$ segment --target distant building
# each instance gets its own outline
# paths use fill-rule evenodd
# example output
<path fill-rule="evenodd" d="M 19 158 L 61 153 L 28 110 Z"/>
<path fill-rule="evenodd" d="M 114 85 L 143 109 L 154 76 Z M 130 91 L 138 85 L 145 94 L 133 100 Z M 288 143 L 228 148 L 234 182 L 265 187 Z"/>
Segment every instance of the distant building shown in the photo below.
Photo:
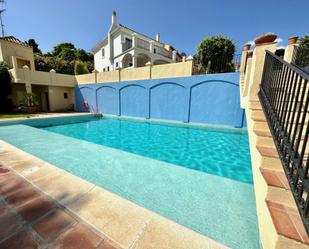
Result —
<path fill-rule="evenodd" d="M 0 61 L 4 61 L 9 65 L 12 78 L 12 92 L 10 97 L 13 103 L 16 108 L 23 104 L 26 92 L 35 94 L 39 105 L 38 108 L 39 111 L 61 111 L 66 110 L 72 107 L 75 101 L 75 95 L 74 91 L 75 81 L 75 75 L 70 75 L 58 74 L 53 70 L 46 72 L 36 71 L 35 67 L 33 49 L 26 43 L 12 36 L 5 37 L 0 37 Z"/>
<path fill-rule="evenodd" d="M 158 32 L 155 39 L 149 38 L 148 36 L 144 35 L 117 23 L 116 13 L 115 10 L 112 14 L 112 22 L 107 35 L 104 39 L 93 48 L 95 69 L 100 72 L 111 71 L 119 68 L 140 67 L 144 66 L 149 62 L 153 65 L 163 64 L 177 62 L 181 61 L 181 56 L 171 45 L 165 44 L 160 41 L 160 35 Z"/>

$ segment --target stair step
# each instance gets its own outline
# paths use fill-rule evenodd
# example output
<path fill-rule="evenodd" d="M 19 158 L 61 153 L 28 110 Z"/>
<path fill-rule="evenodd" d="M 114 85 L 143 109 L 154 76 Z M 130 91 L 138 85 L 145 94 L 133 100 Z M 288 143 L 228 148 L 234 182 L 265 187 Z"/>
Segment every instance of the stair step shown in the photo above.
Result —
<path fill-rule="evenodd" d="M 309 240 L 302 222 L 291 192 L 287 190 L 271 187 L 269 187 L 268 196 L 267 194 L 266 202 L 271 216 L 277 233 L 291 239 L 293 239 L 302 243 L 309 244 Z"/>
<path fill-rule="evenodd" d="M 260 153 L 263 156 L 277 158 L 279 158 L 279 156 L 273 141 L 272 137 L 268 137 L 260 136 L 258 138 L 256 147 L 257 149 Z"/>
<path fill-rule="evenodd" d="M 251 116 L 254 121 L 262 121 L 266 122 L 266 119 L 263 111 L 261 110 L 256 110 L 252 111 L 252 112 Z"/>
<path fill-rule="evenodd" d="M 249 109 L 254 110 L 262 110 L 262 107 L 259 101 L 251 101 L 253 102 L 249 102 Z"/>
<path fill-rule="evenodd" d="M 270 137 L 272 136 L 268 126 L 267 122 L 259 121 L 258 123 L 258 121 L 254 123 L 254 127 L 253 130 L 256 135 L 261 136 Z"/>
<path fill-rule="evenodd" d="M 280 171 L 270 170 L 271 169 L 260 168 L 260 170 L 268 186 L 272 186 L 274 187 L 281 188 L 289 190 L 290 188 L 288 181 L 284 172 Z"/>
<path fill-rule="evenodd" d="M 278 158 L 269 157 L 263 156 L 265 157 L 262 157 L 260 168 L 262 169 L 266 169 L 279 172 L 284 172 L 281 162 L 282 161 Z"/>

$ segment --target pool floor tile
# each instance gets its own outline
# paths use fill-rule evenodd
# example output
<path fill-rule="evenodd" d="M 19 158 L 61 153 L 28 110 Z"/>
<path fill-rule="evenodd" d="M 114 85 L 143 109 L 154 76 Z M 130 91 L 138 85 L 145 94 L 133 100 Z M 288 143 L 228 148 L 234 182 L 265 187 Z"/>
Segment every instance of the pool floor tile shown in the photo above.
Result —
<path fill-rule="evenodd" d="M 63 232 L 71 226 L 76 223 L 76 220 L 71 216 L 58 208 L 57 207 L 54 211 L 44 218 L 33 225 L 33 229 L 43 238 L 47 241 L 49 242 L 54 240 Z"/>
<path fill-rule="evenodd" d="M 97 248 L 99 244 L 103 241 L 103 239 L 83 224 L 77 224 L 76 226 L 63 235 L 63 237 L 57 241 L 53 248 L 58 249 L 93 249 Z"/>

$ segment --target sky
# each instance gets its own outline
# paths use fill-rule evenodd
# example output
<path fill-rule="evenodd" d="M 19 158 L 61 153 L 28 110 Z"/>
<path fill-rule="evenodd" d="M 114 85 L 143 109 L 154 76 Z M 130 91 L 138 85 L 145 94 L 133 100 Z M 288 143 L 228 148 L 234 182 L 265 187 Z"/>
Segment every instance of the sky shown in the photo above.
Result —
<path fill-rule="evenodd" d="M 188 55 L 194 55 L 197 47 L 201 40 L 208 36 L 223 34 L 232 39 L 240 53 L 242 45 L 267 32 L 273 32 L 277 34 L 280 42 L 278 46 L 286 46 L 288 37 L 296 35 L 300 36 L 309 35 L 309 0 L 260 0 L 256 1 L 240 0 L 116 0 L 90 0 L 86 1 L 78 0 L 6 0 L 5 9 L 3 16 L 5 28 L 5 35 L 12 35 L 21 40 L 27 40 L 34 37 L 42 51 L 48 52 L 57 44 L 63 42 L 71 42 L 77 47 L 89 51 L 106 35 L 111 22 L 111 14 L 114 9 L 117 13 L 117 22 L 153 38 L 158 31 L 161 35 L 161 41 L 172 45 L 180 52 L 184 52 Z"/>

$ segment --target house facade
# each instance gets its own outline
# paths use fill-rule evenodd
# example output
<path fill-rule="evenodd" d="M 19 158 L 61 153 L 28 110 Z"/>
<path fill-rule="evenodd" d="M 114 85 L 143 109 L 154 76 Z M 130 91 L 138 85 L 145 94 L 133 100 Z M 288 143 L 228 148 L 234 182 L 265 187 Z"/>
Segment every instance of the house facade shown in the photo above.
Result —
<path fill-rule="evenodd" d="M 23 104 L 26 93 L 33 93 L 35 96 L 39 105 L 38 108 L 39 111 L 62 111 L 72 109 L 75 102 L 75 95 L 74 91 L 75 83 L 75 76 L 56 73 L 54 70 L 47 72 L 36 71 L 35 68 L 33 49 L 27 44 L 12 36 L 8 36 L 6 37 L 0 37 L 0 61 L 4 61 L 9 65 L 12 78 L 12 92 L 10 98 L 12 101 L 15 108 L 16 108 Z"/>
<path fill-rule="evenodd" d="M 130 68 L 142 67 L 147 64 L 156 65 L 171 63 L 180 62 L 182 59 L 178 52 L 171 45 L 165 44 L 160 41 L 160 35 L 158 32 L 155 39 L 153 39 L 148 37 L 122 25 L 117 23 L 116 11 L 114 11 L 112 15 L 112 22 L 110 28 L 106 37 L 92 49 L 94 56 L 95 71 L 102 72 L 111 71 L 122 68 Z"/>

